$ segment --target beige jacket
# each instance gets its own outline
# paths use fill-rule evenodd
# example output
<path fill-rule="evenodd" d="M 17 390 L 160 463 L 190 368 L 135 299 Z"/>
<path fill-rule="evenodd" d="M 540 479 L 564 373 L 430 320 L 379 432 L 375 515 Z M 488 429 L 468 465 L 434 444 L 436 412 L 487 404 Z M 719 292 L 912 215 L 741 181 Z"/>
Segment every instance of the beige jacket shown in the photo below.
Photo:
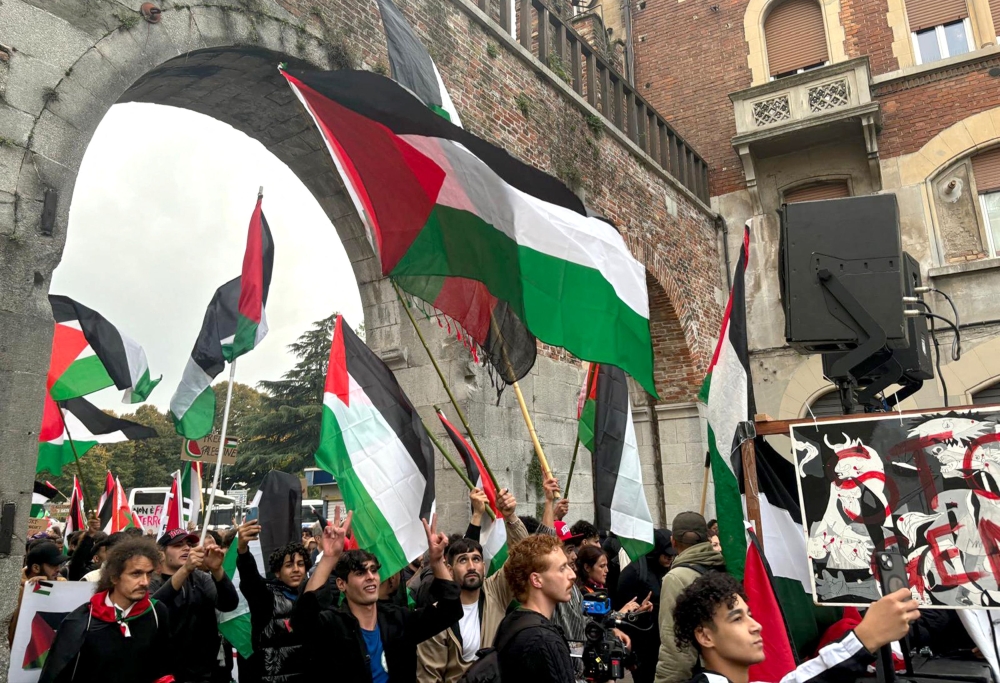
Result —
<path fill-rule="evenodd" d="M 699 565 L 710 569 L 724 570 L 724 561 L 721 553 L 713 549 L 710 542 L 693 545 L 676 556 L 671 569 L 664 577 L 661 588 L 659 613 L 660 645 L 655 675 L 655 683 L 682 683 L 692 678 L 692 671 L 699 657 L 693 647 L 679 649 L 675 642 L 673 613 L 676 602 L 681 593 L 701 575 L 698 570 L 680 565 Z"/>
<path fill-rule="evenodd" d="M 418 661 L 417 672 L 417 683 L 456 683 L 474 662 L 464 662 L 461 657 L 462 644 L 452 628 L 448 628 L 431 639 L 419 644 L 417 650 Z M 498 571 L 484 581 L 482 589 L 484 597 L 481 618 L 481 648 L 490 647 L 509 604 L 515 598 L 502 571 Z M 522 522 L 515 516 L 512 521 L 506 521 L 508 548 L 529 535 Z"/>

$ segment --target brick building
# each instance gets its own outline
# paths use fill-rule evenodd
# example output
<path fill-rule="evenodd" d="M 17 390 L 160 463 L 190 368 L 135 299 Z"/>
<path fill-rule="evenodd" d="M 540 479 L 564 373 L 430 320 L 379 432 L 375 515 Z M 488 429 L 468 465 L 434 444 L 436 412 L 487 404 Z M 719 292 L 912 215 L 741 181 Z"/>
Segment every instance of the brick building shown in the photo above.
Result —
<path fill-rule="evenodd" d="M 964 354 L 958 363 L 942 354 L 942 374 L 951 405 L 994 401 L 1000 389 L 1000 269 L 1000 3 L 996 0 L 626 0 L 598 0 L 587 7 L 612 6 L 632 21 L 623 32 L 631 36 L 634 53 L 634 88 L 704 157 L 708 165 L 711 205 L 726 221 L 730 257 L 735 261 L 742 224 L 752 218 L 752 258 L 748 284 L 750 342 L 758 410 L 782 419 L 840 410 L 831 384 L 823 378 L 819 356 L 799 356 L 784 343 L 784 318 L 778 295 L 778 208 L 787 201 L 892 192 L 898 200 L 903 248 L 919 261 L 924 282 L 953 296 L 960 312 Z M 942 384 L 936 379 L 902 405 L 906 408 L 942 406 Z M 952 317 L 943 298 L 927 295 L 935 312 Z M 943 350 L 950 341 L 949 333 L 939 333 Z"/>

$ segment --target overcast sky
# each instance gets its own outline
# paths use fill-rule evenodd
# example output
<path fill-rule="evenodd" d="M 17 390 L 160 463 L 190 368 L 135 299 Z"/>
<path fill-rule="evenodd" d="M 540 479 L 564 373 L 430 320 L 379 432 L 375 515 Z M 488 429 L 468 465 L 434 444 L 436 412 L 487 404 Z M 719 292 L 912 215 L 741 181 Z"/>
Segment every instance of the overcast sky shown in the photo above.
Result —
<path fill-rule="evenodd" d="M 275 262 L 267 309 L 269 332 L 259 347 L 238 360 L 237 381 L 253 385 L 261 379 L 276 379 L 296 362 L 285 347 L 312 323 L 339 309 L 354 328 L 362 322 L 360 295 L 345 250 L 331 222 L 306 188 L 290 170 L 259 143 L 226 124 L 197 113 L 160 105 L 130 103 L 114 105 L 99 126 L 85 154 L 73 196 L 65 252 L 52 280 L 51 292 L 67 295 L 96 310 L 145 348 L 152 374 L 164 377 L 147 402 L 166 410 L 196 337 L 207 305 L 217 287 L 240 274 L 249 221 L 260 184 L 264 186 L 263 208 L 275 241 Z M 99 406 L 122 412 L 121 393 L 111 388 L 88 397 Z"/>

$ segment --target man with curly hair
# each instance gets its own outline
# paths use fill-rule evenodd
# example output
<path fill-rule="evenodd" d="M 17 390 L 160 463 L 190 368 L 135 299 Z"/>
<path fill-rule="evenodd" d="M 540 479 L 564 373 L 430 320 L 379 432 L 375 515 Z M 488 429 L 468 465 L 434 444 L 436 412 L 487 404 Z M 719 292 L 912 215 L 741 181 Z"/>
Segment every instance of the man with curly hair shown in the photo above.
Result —
<path fill-rule="evenodd" d="M 520 603 L 519 607 L 508 612 L 498 630 L 494 643 L 497 649 L 502 681 L 529 681 L 541 683 L 573 683 L 575 676 L 568 643 L 562 629 L 551 621 L 557 604 L 568 602 L 571 598 L 576 576 L 574 569 L 558 538 L 548 535 L 527 537 L 511 548 L 503 572 L 511 590 Z"/>
<path fill-rule="evenodd" d="M 104 563 L 96 592 L 88 602 L 71 612 L 60 624 L 39 679 L 40 683 L 150 683 L 174 679 L 167 675 L 176 661 L 165 655 L 174 649 L 170 643 L 167 608 L 149 597 L 150 580 L 159 561 L 159 551 L 152 542 L 144 539 L 129 539 L 119 543 L 110 550 Z"/>
<path fill-rule="evenodd" d="M 748 683 L 750 667 L 765 660 L 762 626 L 753 619 L 742 585 L 729 575 L 721 572 L 708 572 L 684 590 L 678 598 L 674 610 L 674 633 L 678 648 L 693 646 L 700 656 L 702 666 L 697 668 L 689 683 Z M 840 640 L 823 647 L 816 658 L 807 661 L 784 677 L 780 683 L 836 683 L 855 680 L 865 674 L 879 648 L 906 635 L 912 622 L 919 618 L 918 603 L 912 599 L 909 589 L 903 588 L 871 604 L 860 624 Z"/>
<path fill-rule="evenodd" d="M 261 527 L 256 519 L 246 522 L 238 528 L 237 567 L 239 574 L 239 589 L 246 599 L 251 614 L 253 655 L 240 668 L 240 676 L 243 683 L 292 683 L 306 678 L 309 654 L 300 635 L 291 631 L 289 621 L 303 582 L 312 564 L 311 554 L 301 542 L 292 542 L 273 552 L 269 559 L 269 568 L 272 578 L 264 579 L 259 573 L 255 559 L 249 549 L 249 543 L 259 537 Z"/>

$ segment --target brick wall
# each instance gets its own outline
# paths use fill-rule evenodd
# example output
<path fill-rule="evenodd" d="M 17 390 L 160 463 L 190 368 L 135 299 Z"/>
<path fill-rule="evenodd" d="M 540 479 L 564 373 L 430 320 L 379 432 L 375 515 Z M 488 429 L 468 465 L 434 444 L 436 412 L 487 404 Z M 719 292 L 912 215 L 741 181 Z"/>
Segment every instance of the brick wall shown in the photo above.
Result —
<path fill-rule="evenodd" d="M 886 0 L 841 0 L 840 20 L 845 32 L 845 52 L 850 59 L 868 55 L 870 62 L 870 68 L 873 76 L 899 69 L 898 62 L 892 51 L 893 34 L 887 19 L 888 5 Z"/>
<path fill-rule="evenodd" d="M 647 273 L 647 285 L 650 303 L 650 324 L 652 336 L 654 340 L 654 373 L 657 391 L 663 404 L 695 401 L 704 372 L 699 372 L 697 363 L 693 362 L 685 341 L 684 333 L 671 301 L 664 290 L 651 275 Z"/>

